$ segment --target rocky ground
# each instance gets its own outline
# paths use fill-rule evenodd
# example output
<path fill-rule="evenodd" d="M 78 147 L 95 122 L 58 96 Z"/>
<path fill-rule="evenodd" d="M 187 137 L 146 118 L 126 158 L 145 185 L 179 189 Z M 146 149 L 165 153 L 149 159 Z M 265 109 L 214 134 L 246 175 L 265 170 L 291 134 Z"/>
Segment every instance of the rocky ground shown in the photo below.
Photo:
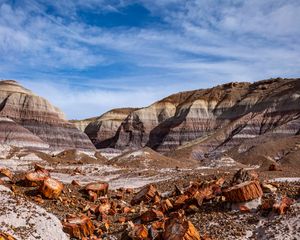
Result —
<path fill-rule="evenodd" d="M 2 181 L 5 191 L 1 187 L 1 200 L 2 206 L 0 221 L 1 225 L 0 230 L 12 235 L 17 239 L 49 239 L 49 231 L 55 233 L 50 239 L 66 239 L 70 237 L 63 233 L 60 221 L 64 224 L 65 218 L 86 215 L 94 227 L 85 234 L 94 236 L 89 239 L 190 239 L 188 238 L 165 238 L 154 237 L 153 229 L 157 230 L 159 236 L 163 231 L 158 227 L 150 227 L 153 222 L 158 223 L 169 217 L 172 220 L 172 212 L 184 210 L 184 219 L 181 226 L 190 221 L 203 239 L 300 239 L 300 227 L 298 219 L 300 215 L 300 203 L 299 194 L 300 184 L 300 169 L 286 168 L 281 171 L 273 171 L 254 169 L 258 174 L 257 182 L 271 184 L 273 193 L 267 193 L 271 190 L 265 189 L 258 201 L 263 203 L 271 199 L 275 202 L 269 207 L 262 207 L 255 203 L 243 203 L 239 205 L 226 200 L 222 194 L 223 189 L 229 188 L 233 178 L 238 169 L 233 167 L 215 169 L 209 168 L 183 169 L 177 168 L 158 171 L 151 169 L 131 169 L 108 165 L 91 163 L 87 164 L 68 164 L 58 163 L 54 166 L 44 161 L 39 161 L 49 172 L 50 176 L 64 183 L 64 189 L 58 197 L 49 199 L 45 198 L 37 186 L 29 186 L 24 183 L 25 174 L 33 170 L 35 160 L 22 169 L 18 168 L 12 171 L 14 175 L 11 180 L 5 177 Z M 169 199 L 173 206 L 169 211 L 163 211 L 163 216 L 145 223 L 148 238 L 140 236 L 131 236 L 138 233 L 134 229 L 143 222 L 141 216 L 149 210 L 154 209 L 161 211 L 161 203 Z M 100 194 L 95 198 L 85 190 L 86 184 L 97 181 L 107 181 L 110 185 L 107 195 Z M 215 186 L 214 180 L 224 179 L 224 183 L 217 185 L 219 190 L 207 191 L 207 187 L 197 189 L 204 196 L 200 203 L 198 198 L 186 192 L 192 186 L 190 182 Z M 157 192 L 149 200 L 141 203 L 132 204 L 132 200 L 143 186 L 151 184 L 157 188 Z M 274 207 L 274 203 L 280 203 L 285 196 L 292 200 L 280 215 Z M 28 225 L 23 219 L 31 219 L 30 226 L 34 230 L 29 236 Z M 181 195 L 188 195 L 189 200 L 179 201 Z M 51 226 L 43 226 L 42 222 L 49 222 Z M 192 239 L 201 239 L 194 235 Z M 245 204 L 246 208 L 240 208 Z M 9 193 L 7 189 L 12 189 Z M 26 209 L 35 209 L 30 211 Z"/>

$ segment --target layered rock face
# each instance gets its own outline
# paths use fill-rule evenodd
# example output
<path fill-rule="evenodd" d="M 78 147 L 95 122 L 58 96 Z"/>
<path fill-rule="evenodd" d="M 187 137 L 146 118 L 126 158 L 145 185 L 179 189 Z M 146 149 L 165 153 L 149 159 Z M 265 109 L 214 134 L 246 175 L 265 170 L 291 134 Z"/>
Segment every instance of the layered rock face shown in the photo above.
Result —
<path fill-rule="evenodd" d="M 97 148 L 101 148 L 114 147 L 118 138 L 118 131 L 121 125 L 130 113 L 138 109 L 134 108 L 123 108 L 119 109 L 114 109 L 104 114 L 90 122 L 85 128 L 84 131 L 89 137 Z"/>
<path fill-rule="evenodd" d="M 26 147 L 45 148 L 49 147 L 55 149 L 75 148 L 84 149 L 94 149 L 94 147 L 86 135 L 81 132 L 72 124 L 65 120 L 64 115 L 60 110 L 52 105 L 46 100 L 34 94 L 29 90 L 24 88 L 15 81 L 8 80 L 6 81 L 0 81 L 0 142 L 10 144 L 16 146 Z"/>
<path fill-rule="evenodd" d="M 266 138 L 280 138 L 299 134 L 300 124 L 300 79 L 284 79 L 278 78 L 252 83 L 229 83 L 208 89 L 185 92 L 172 95 L 147 107 L 133 111 L 128 115 L 117 130 L 112 133 L 105 131 L 96 133 L 103 136 L 102 141 L 105 136 L 114 136 L 113 147 L 121 149 L 147 147 L 163 152 L 179 149 L 177 152 L 180 156 L 180 148 L 186 157 L 187 148 L 193 158 L 202 159 L 208 153 L 224 152 L 246 141 L 252 141 L 257 137 L 266 136 Z M 106 120 L 104 125 L 109 125 L 111 120 Z"/>

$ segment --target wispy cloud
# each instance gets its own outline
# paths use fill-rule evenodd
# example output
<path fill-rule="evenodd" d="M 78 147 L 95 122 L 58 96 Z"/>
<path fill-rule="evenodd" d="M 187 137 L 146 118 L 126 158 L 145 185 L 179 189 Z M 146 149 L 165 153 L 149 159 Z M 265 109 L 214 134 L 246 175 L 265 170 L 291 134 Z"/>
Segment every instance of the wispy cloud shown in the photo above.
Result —
<path fill-rule="evenodd" d="M 98 115 L 105 110 L 123 105 L 133 106 L 138 102 L 140 106 L 170 93 L 193 88 L 201 88 L 227 81 L 252 81 L 272 77 L 298 77 L 300 72 L 300 39 L 300 2 L 296 0 L 237 1 L 199 0 L 157 0 L 153 1 L 139 0 L 122 1 L 90 0 L 83 1 L 77 0 L 56 1 L 40 0 L 16 1 L 0 0 L 0 78 L 15 78 L 22 81 L 66 111 L 70 118 Z M 139 4 L 149 11 L 151 16 L 158 17 L 158 21 L 145 26 L 123 26 L 107 27 L 86 22 L 80 15 L 82 11 L 95 13 L 95 16 L 104 17 L 111 12 L 123 14 L 126 7 L 133 4 Z M 80 106 L 80 111 L 76 110 L 75 106 Z M 50 86 L 51 91 L 45 86 Z"/>

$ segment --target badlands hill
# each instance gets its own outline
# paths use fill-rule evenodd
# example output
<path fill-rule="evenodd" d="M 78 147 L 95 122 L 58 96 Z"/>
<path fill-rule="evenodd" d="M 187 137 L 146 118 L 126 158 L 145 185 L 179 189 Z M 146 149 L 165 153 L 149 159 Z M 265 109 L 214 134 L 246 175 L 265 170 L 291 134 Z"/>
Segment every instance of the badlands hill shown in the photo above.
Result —
<path fill-rule="evenodd" d="M 161 152 L 172 152 L 171 156 L 181 158 L 205 159 L 230 150 L 231 155 L 242 157 L 247 152 L 253 148 L 258 149 L 260 144 L 269 144 L 270 138 L 275 146 L 280 144 L 275 140 L 288 138 L 290 148 L 297 149 L 299 143 L 297 139 L 292 137 L 299 134 L 300 124 L 300 79 L 287 79 L 277 78 L 251 83 L 230 83 L 206 89 L 177 93 L 158 101 L 147 107 L 117 114 L 113 110 L 101 116 L 113 114 L 118 115 L 117 120 L 109 117 L 104 117 L 100 120 L 90 122 L 88 126 L 106 126 L 104 127 L 86 127 L 85 131 L 98 148 L 105 147 L 112 147 L 120 149 L 137 149 L 146 146 Z M 273 156 L 278 160 L 283 156 Z M 282 155 L 282 153 L 274 153 L 273 155 Z"/>
<path fill-rule="evenodd" d="M 83 120 L 74 120 L 72 121 L 78 129 L 83 131 L 86 133 L 97 148 L 103 148 L 114 147 L 118 139 L 117 136 L 118 129 L 120 129 L 121 125 L 130 113 L 139 109 L 135 108 L 120 108 L 118 109 L 114 109 L 105 113 L 99 117 L 91 118 Z"/>
<path fill-rule="evenodd" d="M 36 95 L 29 90 L 25 88 L 15 81 L 11 80 L 7 80 L 3 81 L 0 81 L 0 143 L 20 147 L 29 147 L 45 149 L 64 149 L 68 148 L 89 149 L 94 149 L 94 146 L 86 135 L 78 130 L 75 126 L 66 120 L 63 113 L 57 108 L 52 105 L 45 99 Z"/>

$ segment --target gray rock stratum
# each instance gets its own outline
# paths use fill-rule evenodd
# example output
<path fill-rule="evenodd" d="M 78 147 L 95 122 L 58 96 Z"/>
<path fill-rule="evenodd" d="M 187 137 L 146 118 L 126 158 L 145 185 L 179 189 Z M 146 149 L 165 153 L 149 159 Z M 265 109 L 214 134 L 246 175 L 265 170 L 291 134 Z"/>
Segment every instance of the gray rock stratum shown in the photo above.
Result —
<path fill-rule="evenodd" d="M 97 147 L 108 146 L 120 149 L 133 149 L 147 146 L 158 151 L 165 152 L 176 150 L 174 155 L 186 158 L 187 154 L 193 158 L 200 159 L 206 158 L 207 154 L 215 154 L 226 151 L 240 145 L 239 153 L 245 152 L 255 145 L 267 142 L 271 139 L 284 138 L 300 134 L 300 79 L 287 79 L 277 78 L 253 83 L 239 82 L 220 85 L 213 88 L 178 93 L 165 98 L 147 107 L 131 111 L 128 115 L 124 114 L 118 120 L 118 125 L 114 124 L 114 120 L 108 117 L 101 120 L 101 126 L 107 126 L 103 128 L 85 128 L 85 131 L 96 144 Z M 96 125 L 92 121 L 89 126 Z"/>
<path fill-rule="evenodd" d="M 11 80 L 7 80 L 3 81 L 0 81 L 0 143 L 21 147 L 47 148 L 56 149 L 74 148 L 83 149 L 94 149 L 94 146 L 86 135 L 78 130 L 75 126 L 66 120 L 65 121 L 64 115 L 60 110 L 52 105 L 45 99 L 36 95 L 29 90 L 25 88 L 15 81 Z"/>

